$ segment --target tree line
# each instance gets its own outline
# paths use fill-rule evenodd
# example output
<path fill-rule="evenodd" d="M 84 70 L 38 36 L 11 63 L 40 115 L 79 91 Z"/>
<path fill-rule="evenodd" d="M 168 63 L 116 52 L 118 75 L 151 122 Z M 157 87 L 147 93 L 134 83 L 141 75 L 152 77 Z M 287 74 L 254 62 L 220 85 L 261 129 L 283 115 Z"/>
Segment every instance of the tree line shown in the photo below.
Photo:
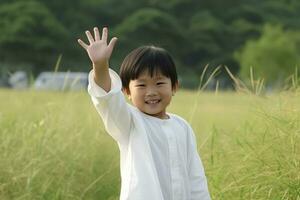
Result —
<path fill-rule="evenodd" d="M 95 27 L 109 26 L 110 34 L 119 38 L 111 62 L 112 68 L 118 70 L 124 56 L 137 46 L 151 44 L 161 46 L 167 49 L 174 57 L 185 87 L 195 87 L 202 72 L 208 63 L 210 72 L 220 65 L 227 66 L 233 74 L 238 74 L 245 78 L 249 76 L 249 69 L 251 65 L 257 74 L 265 77 L 270 82 L 279 80 L 283 75 L 290 74 L 299 63 L 300 43 L 299 35 L 300 25 L 300 2 L 296 0 L 229 0 L 225 1 L 217 0 L 167 0 L 163 1 L 155 0 L 64 0 L 58 1 L 36 0 L 0 0 L 0 65 L 2 74 L 16 70 L 23 69 L 35 75 L 42 71 L 52 71 L 59 56 L 62 55 L 60 70 L 86 71 L 90 69 L 88 58 L 76 42 L 78 38 L 85 38 L 84 31 Z M 220 70 L 216 77 L 224 87 L 230 85 L 230 79 L 225 70 Z"/>

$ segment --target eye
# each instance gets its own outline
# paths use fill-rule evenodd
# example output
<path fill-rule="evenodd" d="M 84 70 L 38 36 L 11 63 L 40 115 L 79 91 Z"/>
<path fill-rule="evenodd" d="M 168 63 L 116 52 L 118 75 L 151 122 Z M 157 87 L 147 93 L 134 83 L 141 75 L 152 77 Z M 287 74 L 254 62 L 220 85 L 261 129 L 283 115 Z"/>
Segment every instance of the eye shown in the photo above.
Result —
<path fill-rule="evenodd" d="M 161 85 L 165 84 L 165 82 L 157 82 L 157 85 Z"/>
<path fill-rule="evenodd" d="M 145 87 L 145 84 L 137 84 L 136 87 Z"/>

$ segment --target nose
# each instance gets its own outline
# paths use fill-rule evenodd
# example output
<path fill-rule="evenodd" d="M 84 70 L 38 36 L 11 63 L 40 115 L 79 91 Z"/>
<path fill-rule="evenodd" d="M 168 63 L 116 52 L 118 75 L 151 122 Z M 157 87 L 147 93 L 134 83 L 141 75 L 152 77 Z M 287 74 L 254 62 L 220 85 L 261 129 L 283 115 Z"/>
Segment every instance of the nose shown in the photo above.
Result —
<path fill-rule="evenodd" d="M 156 96 L 158 93 L 155 87 L 153 86 L 148 86 L 146 92 L 146 96 Z"/>

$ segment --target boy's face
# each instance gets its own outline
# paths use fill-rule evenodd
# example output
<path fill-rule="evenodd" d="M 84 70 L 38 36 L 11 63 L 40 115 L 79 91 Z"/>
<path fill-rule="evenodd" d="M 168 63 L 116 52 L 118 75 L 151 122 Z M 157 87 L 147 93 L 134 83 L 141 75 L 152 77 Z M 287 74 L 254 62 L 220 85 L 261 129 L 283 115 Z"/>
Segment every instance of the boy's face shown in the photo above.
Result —
<path fill-rule="evenodd" d="M 176 89 L 172 89 L 171 79 L 163 75 L 159 72 L 153 74 L 153 77 L 151 77 L 148 71 L 142 72 L 138 78 L 129 82 L 129 91 L 125 91 L 132 102 L 134 106 L 135 106 L 141 111 L 149 115 L 163 119 L 169 118 L 166 113 L 166 108 L 169 104 Z"/>

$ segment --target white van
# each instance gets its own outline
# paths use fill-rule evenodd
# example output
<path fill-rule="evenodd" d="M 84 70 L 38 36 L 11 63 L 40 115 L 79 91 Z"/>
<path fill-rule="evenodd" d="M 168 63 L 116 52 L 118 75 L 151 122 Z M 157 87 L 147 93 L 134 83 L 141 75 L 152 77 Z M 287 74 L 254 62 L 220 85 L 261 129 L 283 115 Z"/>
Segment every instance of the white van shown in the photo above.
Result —
<path fill-rule="evenodd" d="M 38 90 L 54 90 L 59 91 L 72 90 L 86 90 L 88 83 L 88 73 L 82 72 L 42 72 L 37 78 L 34 84 L 34 88 Z"/>

